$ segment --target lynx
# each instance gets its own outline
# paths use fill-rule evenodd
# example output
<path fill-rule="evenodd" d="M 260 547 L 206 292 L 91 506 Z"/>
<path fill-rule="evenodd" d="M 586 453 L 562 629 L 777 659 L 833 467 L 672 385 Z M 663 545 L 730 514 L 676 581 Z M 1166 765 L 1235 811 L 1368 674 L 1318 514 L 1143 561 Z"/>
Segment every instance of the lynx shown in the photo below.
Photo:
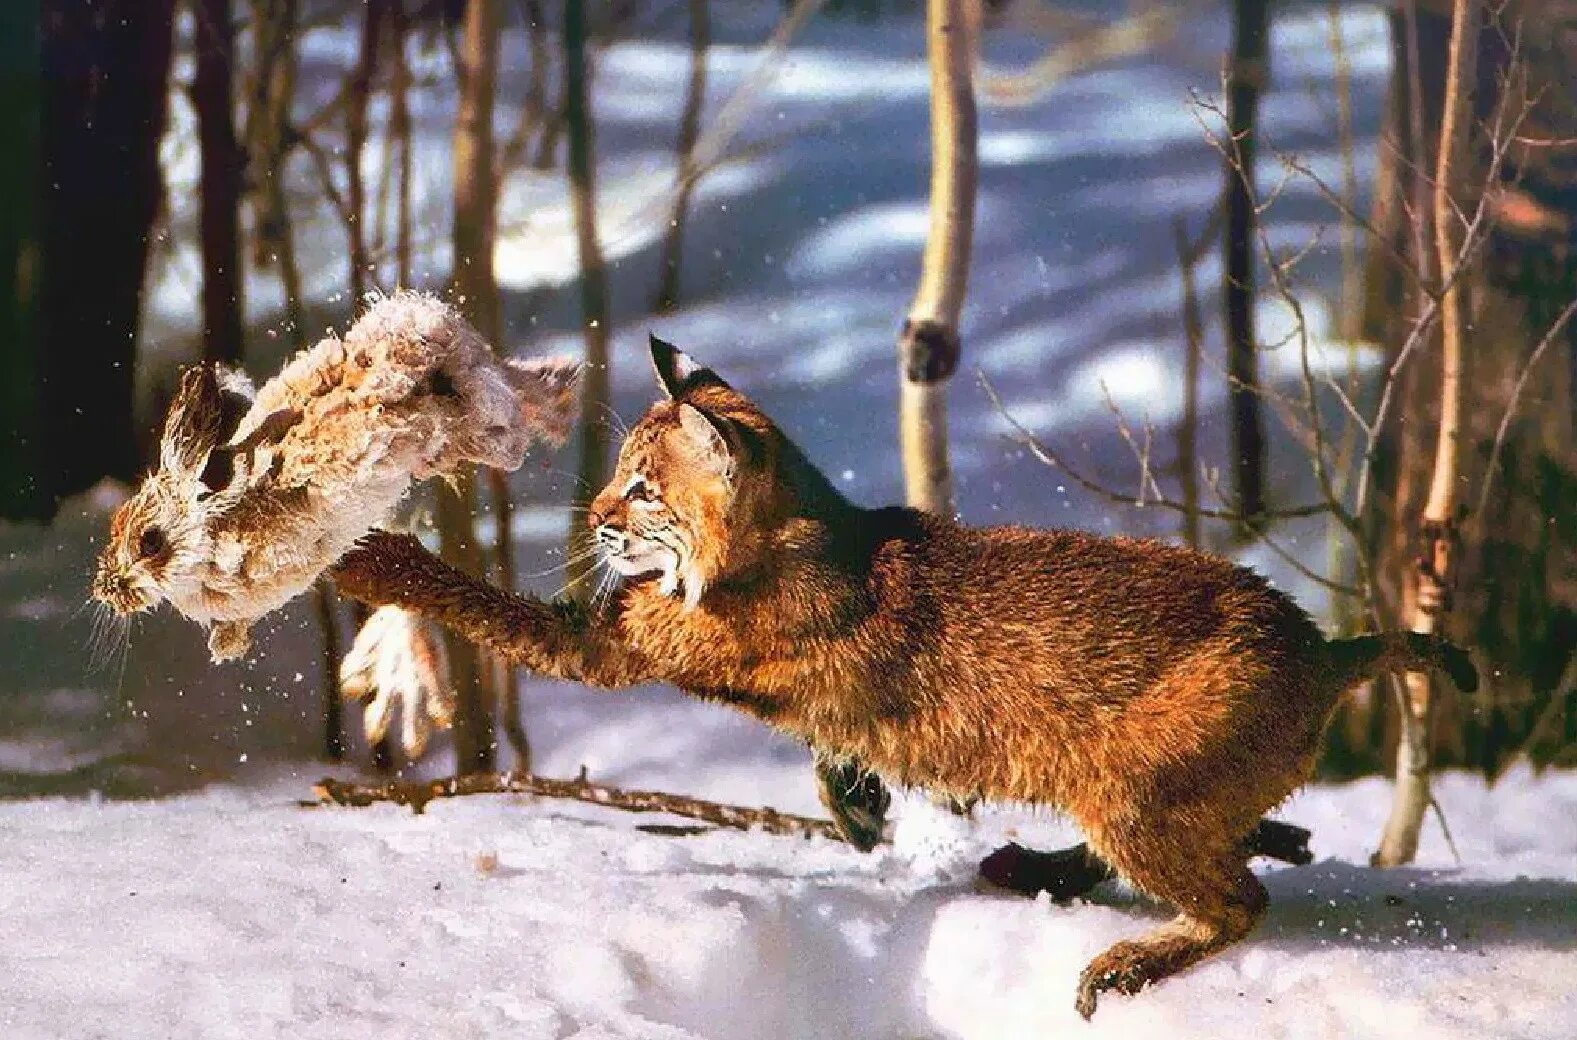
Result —
<path fill-rule="evenodd" d="M 1264 814 L 1310 777 L 1326 721 L 1342 692 L 1384 669 L 1436 668 L 1470 691 L 1478 679 L 1467 654 L 1442 639 L 1397 633 L 1327 641 L 1301 608 L 1255 573 L 1221 558 L 1159 542 L 1017 527 L 978 529 L 906 508 L 864 509 L 847 501 L 763 412 L 711 371 L 654 337 L 652 356 L 667 399 L 655 404 L 624 441 L 613 479 L 591 504 L 590 519 L 606 563 L 624 577 L 621 589 L 602 610 L 514 596 L 448 568 L 411 538 L 374 534 L 337 565 L 336 581 L 352 597 L 413 609 L 537 672 L 609 688 L 661 681 L 743 711 L 807 740 L 823 754 L 864 762 L 888 780 L 955 796 L 1043 804 L 1071 814 L 1095 852 L 1137 888 L 1177 909 L 1172 922 L 1101 953 L 1081 973 L 1075 1008 L 1088 1018 L 1104 990 L 1132 994 L 1245 937 L 1266 910 L 1266 891 L 1247 866 L 1246 840 Z"/>

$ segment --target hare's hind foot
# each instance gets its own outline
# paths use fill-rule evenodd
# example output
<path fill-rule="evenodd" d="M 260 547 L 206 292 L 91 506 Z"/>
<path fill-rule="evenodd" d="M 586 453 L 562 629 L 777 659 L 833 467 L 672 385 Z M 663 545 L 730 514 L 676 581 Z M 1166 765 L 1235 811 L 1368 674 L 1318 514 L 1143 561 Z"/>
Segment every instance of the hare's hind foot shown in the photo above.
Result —
<path fill-rule="evenodd" d="M 250 626 L 249 622 L 233 621 L 221 621 L 213 624 L 209 629 L 207 641 L 212 663 L 219 663 L 237 659 L 245 655 L 250 648 Z"/>

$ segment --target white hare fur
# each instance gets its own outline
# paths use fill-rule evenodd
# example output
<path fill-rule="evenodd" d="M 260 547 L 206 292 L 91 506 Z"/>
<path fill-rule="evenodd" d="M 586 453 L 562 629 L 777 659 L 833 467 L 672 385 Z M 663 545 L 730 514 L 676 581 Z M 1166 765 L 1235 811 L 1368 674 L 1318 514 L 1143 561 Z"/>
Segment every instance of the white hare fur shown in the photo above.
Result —
<path fill-rule="evenodd" d="M 341 341 L 331 337 L 297 355 L 253 395 L 245 377 L 206 366 L 186 371 L 163 430 L 159 466 L 115 514 L 94 582 L 94 596 L 124 614 L 151 608 L 163 599 L 208 629 L 213 660 L 235 658 L 247 650 L 251 623 L 301 593 L 366 531 L 387 522 L 413 481 L 454 473 L 473 463 L 513 471 L 534 439 L 562 442 L 573 424 L 579 367 L 573 359 L 501 360 L 455 310 L 430 294 L 402 292 L 376 299 Z"/>

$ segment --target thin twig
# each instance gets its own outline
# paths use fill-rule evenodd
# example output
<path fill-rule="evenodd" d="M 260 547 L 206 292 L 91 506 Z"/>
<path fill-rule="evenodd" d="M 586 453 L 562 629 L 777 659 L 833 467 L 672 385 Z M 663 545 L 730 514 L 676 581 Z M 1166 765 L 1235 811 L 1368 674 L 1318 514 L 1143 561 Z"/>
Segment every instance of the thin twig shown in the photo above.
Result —
<path fill-rule="evenodd" d="M 1545 353 L 1562 332 L 1577 310 L 1577 299 L 1573 299 L 1548 329 L 1529 357 L 1516 382 L 1499 424 L 1490 454 L 1479 498 L 1475 510 L 1475 518 L 1482 518 L 1493 483 L 1503 446 L 1526 384 Z"/>
<path fill-rule="evenodd" d="M 1334 593 L 1359 599 L 1364 599 L 1363 590 L 1333 580 L 1310 568 L 1269 535 L 1268 529 L 1257 532 L 1254 541 L 1263 544 L 1302 576 Z M 1224 503 L 1228 501 L 1225 492 L 1220 486 L 1219 479 L 1207 472 L 1204 480 L 1217 500 Z"/>
<path fill-rule="evenodd" d="M 977 371 L 977 378 L 998 412 L 1016 433 L 1008 439 L 1031 453 L 1038 461 L 1065 474 L 1076 483 L 1092 493 L 1118 503 L 1131 505 L 1135 497 L 1105 486 L 1081 473 L 1048 447 L 1017 420 L 1007 409 L 1000 395 L 984 373 Z M 1328 505 L 1323 503 L 1278 510 L 1269 510 L 1262 514 L 1267 520 L 1295 518 L 1322 515 L 1329 511 Z M 1200 508 L 1196 513 L 1206 519 L 1235 520 L 1240 516 L 1237 511 Z M 1162 496 L 1147 503 L 1187 515 L 1189 508 L 1182 503 Z"/>

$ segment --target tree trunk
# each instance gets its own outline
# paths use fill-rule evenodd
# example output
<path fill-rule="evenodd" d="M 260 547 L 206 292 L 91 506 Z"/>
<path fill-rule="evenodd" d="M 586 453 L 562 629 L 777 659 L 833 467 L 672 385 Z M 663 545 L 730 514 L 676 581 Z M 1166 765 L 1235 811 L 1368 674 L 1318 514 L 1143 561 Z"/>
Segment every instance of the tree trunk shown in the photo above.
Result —
<path fill-rule="evenodd" d="M 163 195 L 157 151 L 164 132 L 171 61 L 174 0 L 43 0 L 42 51 L 43 76 L 42 147 L 45 165 L 40 274 L 42 445 L 49 458 L 47 495 L 51 502 L 89 487 L 107 475 L 130 483 L 141 469 L 133 410 L 135 351 L 149 243 Z"/>
<path fill-rule="evenodd" d="M 11 201 L 0 208 L 0 341 L 7 345 L 0 353 L 0 517 L 24 521 L 45 521 L 52 512 L 50 469 L 40 406 L 42 356 L 40 348 L 38 301 L 39 294 L 41 169 L 40 136 L 40 38 L 39 7 L 31 2 L 0 5 L 0 141 L 6 141 L 9 159 L 0 166 L 0 196 Z"/>
<path fill-rule="evenodd" d="M 343 719 L 343 706 L 338 679 L 338 671 L 341 657 L 336 594 L 329 581 L 318 581 L 314 590 L 314 597 L 323 643 L 325 675 L 323 707 L 323 749 L 326 760 L 333 762 L 342 762 L 346 753 Z"/>
<path fill-rule="evenodd" d="M 690 75 L 676 149 L 677 159 L 676 194 L 659 260 L 659 286 L 652 308 L 658 313 L 668 313 L 677 307 L 681 284 L 684 233 L 691 197 L 696 183 L 696 172 L 693 166 L 693 153 L 699 138 L 701 117 L 705 99 L 707 72 L 707 58 L 711 36 L 709 0 L 689 0 L 690 28 Z"/>
<path fill-rule="evenodd" d="M 240 256 L 239 211 L 243 166 L 234 123 L 234 38 L 230 0 L 197 0 L 194 4 L 196 67 L 191 93 L 198 120 L 201 164 L 200 235 L 203 260 L 203 360 L 237 364 L 243 356 L 243 275 Z"/>
<path fill-rule="evenodd" d="M 563 32 L 565 62 L 563 111 L 568 144 L 568 172 L 574 210 L 581 275 L 581 304 L 585 354 L 581 407 L 578 477 L 574 497 L 575 505 L 585 507 L 606 482 L 608 441 L 606 415 L 609 404 L 609 334 L 607 278 L 597 228 L 595 173 L 594 124 L 589 102 L 589 80 L 584 0 L 565 0 Z M 580 596 L 589 596 L 586 578 L 593 565 L 587 558 L 591 532 L 578 509 L 572 516 L 568 545 L 570 589 Z"/>
<path fill-rule="evenodd" d="M 1411 630 L 1426 635 L 1437 631 L 1440 615 L 1449 609 L 1449 591 L 1456 551 L 1455 515 L 1459 475 L 1464 339 L 1467 334 L 1465 291 L 1459 280 L 1464 244 L 1462 225 L 1453 208 L 1453 199 L 1462 200 L 1461 186 L 1465 183 L 1479 35 L 1479 0 L 1455 0 L 1432 201 L 1436 256 L 1439 264 L 1441 353 L 1440 416 L 1431 480 L 1419 527 L 1423 550 L 1414 563 Z M 1373 862 L 1383 867 L 1412 862 L 1423 819 L 1430 803 L 1430 724 L 1432 717 L 1432 679 L 1427 673 L 1413 672 L 1406 676 L 1406 696 L 1401 703 L 1402 734 L 1398 746 L 1393 807 Z"/>
<path fill-rule="evenodd" d="M 1241 528 L 1246 531 L 1258 527 L 1265 511 L 1265 437 L 1259 392 L 1254 312 L 1256 298 L 1255 257 L 1256 223 L 1254 180 L 1256 167 L 1258 101 L 1268 77 L 1267 37 L 1269 0 L 1235 0 L 1233 8 L 1233 39 L 1227 96 L 1229 133 L 1226 162 L 1226 218 L 1224 244 L 1224 305 L 1227 339 L 1232 463 Z"/>
<path fill-rule="evenodd" d="M 413 142 L 409 98 L 411 82 L 410 64 L 406 50 L 409 33 L 409 22 L 403 4 L 397 3 L 391 9 L 390 48 L 393 64 L 390 92 L 390 128 L 399 156 L 395 231 L 396 283 L 398 287 L 410 288 L 413 279 L 412 225 Z"/>
<path fill-rule="evenodd" d="M 347 189 L 345 202 L 349 211 L 346 230 L 349 238 L 350 284 L 352 311 L 361 308 L 368 286 L 368 275 L 371 262 L 367 244 L 366 221 L 366 190 L 362 167 L 362 159 L 368 134 L 368 109 L 377 69 L 381 39 L 385 0 L 364 0 L 365 11 L 358 64 L 353 72 L 347 107 L 346 138 Z"/>
<path fill-rule="evenodd" d="M 930 220 L 919 285 L 898 339 L 900 391 L 900 444 L 908 505 L 947 518 L 956 514 L 948 447 L 946 388 L 961 359 L 961 316 L 968 285 L 976 198 L 978 129 L 973 77 L 977 25 L 965 0 L 926 0 L 927 49 L 931 84 L 930 123 Z M 860 807 L 846 803 L 864 796 L 861 784 L 849 790 L 828 790 L 829 775 L 818 771 L 823 801 L 839 820 Z M 971 804 L 940 796 L 937 804 L 965 815 Z M 886 800 L 878 782 L 871 778 L 879 797 L 873 826 L 879 829 Z"/>
<path fill-rule="evenodd" d="M 1538 765 L 1569 760 L 1577 734 L 1577 713 L 1570 712 L 1570 678 L 1577 655 L 1577 458 L 1572 417 L 1577 410 L 1577 334 L 1552 325 L 1577 294 L 1577 255 L 1571 247 L 1577 222 L 1577 177 L 1567 142 L 1577 138 L 1577 100 L 1568 87 L 1577 49 L 1577 1 L 1515 0 L 1484 7 L 1472 125 L 1485 131 L 1457 177 L 1456 209 L 1472 215 L 1484 201 L 1488 231 L 1461 286 L 1473 339 L 1462 355 L 1460 380 L 1469 395 L 1459 412 L 1458 487 L 1465 500 L 1456 512 L 1451 635 L 1473 648 L 1484 684 L 1474 698 L 1439 698 L 1426 752 L 1434 765 L 1470 765 L 1492 777 L 1521 756 Z M 1407 171 L 1417 167 L 1427 200 L 1442 122 L 1451 22 L 1430 4 L 1405 4 L 1392 23 L 1398 47 L 1392 116 L 1402 150 L 1375 206 L 1387 217 L 1385 243 L 1372 249 L 1367 277 L 1369 328 L 1394 345 L 1400 343 L 1422 304 L 1409 271 L 1422 255 L 1430 286 L 1439 278 L 1430 220 Z M 1415 563 L 1438 556 L 1431 540 L 1420 546 L 1418 525 L 1436 466 L 1442 352 L 1421 348 L 1402 373 L 1397 412 L 1376 462 L 1373 550 L 1390 619 L 1408 625 L 1417 612 Z M 1368 735 L 1367 758 L 1390 755 L 1398 726 L 1396 713 L 1379 714 L 1387 729 Z M 1494 179 L 1487 178 L 1496 122 L 1517 129 Z M 1529 367 L 1543 343 L 1537 368 Z"/>
<path fill-rule="evenodd" d="M 243 131 L 248 175 L 243 180 L 249 192 L 254 218 L 251 240 L 253 265 L 260 268 L 283 263 L 287 246 L 280 240 L 289 221 L 285 188 L 297 64 L 295 41 L 298 18 L 297 0 L 251 0 L 255 58 Z M 298 323 L 300 300 L 287 292 L 286 305 L 288 321 Z"/>
<path fill-rule="evenodd" d="M 927 34 L 931 83 L 931 148 L 930 225 L 919 286 L 900 335 L 900 429 L 907 502 L 912 506 L 947 517 L 954 514 L 952 479 L 947 448 L 946 384 L 958 365 L 961 356 L 960 317 L 967 287 L 973 231 L 977 169 L 977 122 L 972 76 L 974 33 L 963 0 L 927 0 Z"/>
<path fill-rule="evenodd" d="M 1197 291 L 1196 269 L 1200 256 L 1200 247 L 1190 240 L 1185 221 L 1179 217 L 1173 229 L 1181 278 L 1182 298 L 1182 315 L 1185 338 L 1184 402 L 1177 433 L 1177 470 L 1183 506 L 1183 540 L 1194 549 L 1202 546 L 1199 485 L 1198 427 L 1199 423 L 1199 384 L 1204 335 Z M 1208 243 L 1209 235 L 1207 230 L 1201 244 Z"/>
<path fill-rule="evenodd" d="M 494 160 L 493 121 L 501 15 L 500 0 L 468 0 L 462 28 L 460 98 L 454 138 L 454 289 L 457 301 L 486 340 L 497 345 L 500 329 L 499 300 L 493 265 L 497 196 Z M 456 692 L 455 742 L 458 773 L 486 772 L 494 768 L 496 744 L 487 664 L 481 649 L 460 638 L 446 634 L 451 680 Z M 452 565 L 472 574 L 484 573 L 484 561 L 475 537 L 476 488 L 474 475 L 465 474 L 450 491 L 440 491 L 437 511 L 443 558 Z"/>

